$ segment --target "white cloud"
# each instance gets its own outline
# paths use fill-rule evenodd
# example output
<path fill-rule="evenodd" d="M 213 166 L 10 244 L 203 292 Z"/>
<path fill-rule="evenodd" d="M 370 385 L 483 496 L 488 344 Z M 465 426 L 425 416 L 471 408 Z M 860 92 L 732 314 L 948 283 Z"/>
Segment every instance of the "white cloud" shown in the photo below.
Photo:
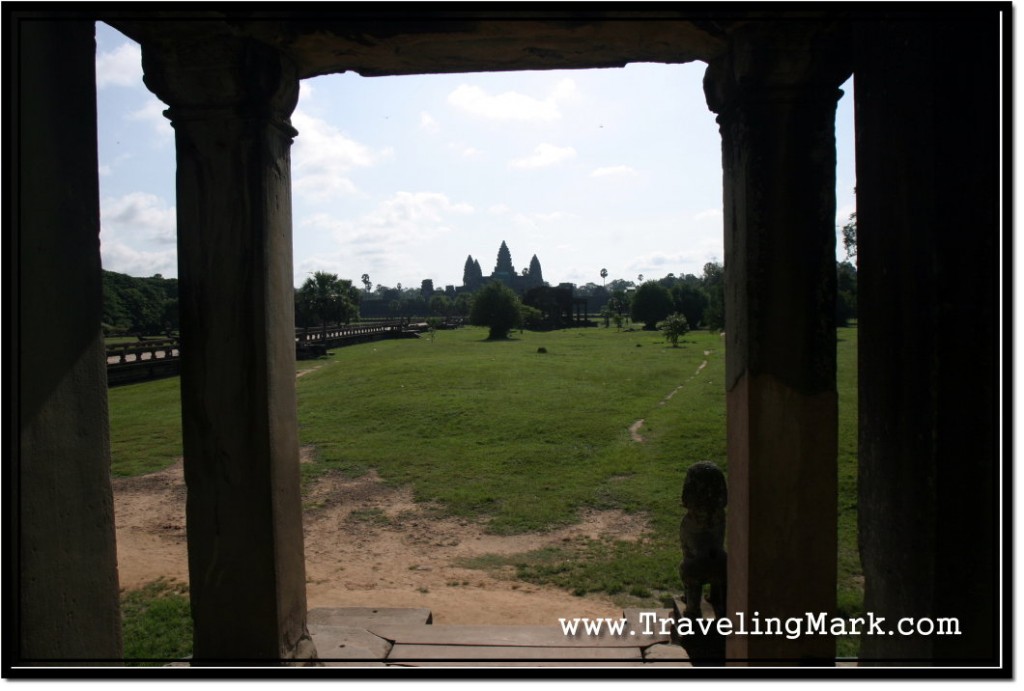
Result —
<path fill-rule="evenodd" d="M 571 147 L 559 147 L 544 143 L 537 146 L 531 155 L 511 161 L 508 167 L 518 169 L 532 169 L 550 166 L 575 157 L 576 153 L 575 149 Z"/>
<path fill-rule="evenodd" d="M 169 206 L 160 198 L 154 195 L 142 192 L 133 192 L 116 198 L 107 197 L 101 200 L 101 224 L 103 233 L 112 238 L 126 237 L 165 244 L 176 243 L 176 208 Z"/>
<path fill-rule="evenodd" d="M 444 194 L 432 192 L 419 192 L 413 193 L 400 191 L 380 203 L 376 209 L 353 221 L 336 219 L 326 214 L 318 214 L 309 218 L 302 225 L 330 231 L 336 240 L 343 245 L 369 243 L 398 248 L 404 244 L 432 239 L 454 230 L 449 223 L 449 217 L 473 214 L 473 207 L 464 203 L 454 203 Z"/>
<path fill-rule="evenodd" d="M 156 133 L 162 137 L 169 138 L 173 138 L 173 129 L 170 122 L 162 113 L 168 108 L 164 103 L 151 94 L 150 94 L 145 103 L 142 107 L 125 115 L 125 118 L 132 121 L 148 122 Z"/>
<path fill-rule="evenodd" d="M 720 256 L 721 246 L 712 242 L 699 243 L 692 248 L 685 251 L 670 253 L 657 251 L 643 255 L 635 256 L 626 262 L 624 271 L 625 277 L 629 280 L 634 280 L 638 274 L 643 274 L 646 280 L 654 280 L 662 278 L 671 272 L 678 276 L 688 273 L 700 275 L 704 264 Z"/>
<path fill-rule="evenodd" d="M 570 79 L 564 79 L 553 87 L 547 96 L 539 98 L 513 91 L 509 91 L 494 95 L 489 94 L 481 87 L 463 84 L 456 88 L 448 97 L 448 103 L 474 115 L 489 119 L 506 121 L 547 122 L 561 118 L 560 104 L 575 97 L 577 93 L 575 83 Z"/>
<path fill-rule="evenodd" d="M 395 227 L 406 224 L 428 224 L 441 222 L 446 214 L 463 214 L 472 213 L 473 209 L 470 205 L 462 203 L 453 203 L 443 193 L 425 192 L 410 193 L 400 191 L 381 204 L 376 211 L 363 218 L 378 227 Z"/>
<path fill-rule="evenodd" d="M 432 134 L 440 131 L 440 126 L 436 120 L 427 112 L 424 111 L 420 113 L 420 128 L 425 131 Z"/>
<path fill-rule="evenodd" d="M 174 207 L 167 206 L 163 200 L 154 195 L 142 192 L 134 192 L 118 197 L 106 197 L 101 200 L 100 208 L 101 228 L 101 258 L 104 269 L 136 276 L 151 276 L 157 273 L 165 275 L 176 275 L 177 268 L 176 253 L 176 215 Z M 147 249 L 154 244 L 161 249 Z"/>
<path fill-rule="evenodd" d="M 550 223 L 574 218 L 578 217 L 573 214 L 560 211 L 543 213 L 517 214 L 517 220 L 525 221 L 532 224 L 541 223 Z M 567 246 L 566 249 L 571 249 L 571 246 Z"/>
<path fill-rule="evenodd" d="M 300 110 L 296 110 L 292 117 L 292 123 L 299 132 L 292 149 L 293 187 L 296 193 L 313 200 L 325 200 L 337 194 L 354 194 L 357 186 L 347 177 L 355 168 L 371 166 L 391 153 L 389 149 L 377 152 L 347 137 L 325 121 L 311 116 Z"/>
<path fill-rule="evenodd" d="M 624 165 L 618 165 L 620 166 L 600 167 L 592 171 L 590 175 L 592 177 L 625 176 L 635 176 L 639 174 L 634 168 Z"/>
<path fill-rule="evenodd" d="M 721 221 L 723 217 L 723 210 L 719 207 L 706 209 L 697 213 L 693 217 L 694 221 L 712 220 Z"/>
<path fill-rule="evenodd" d="M 166 277 L 172 277 L 177 275 L 177 269 L 176 248 L 153 252 L 135 249 L 119 241 L 101 240 L 101 260 L 103 268 L 110 271 L 136 276 L 151 276 L 159 273 Z"/>
<path fill-rule="evenodd" d="M 379 203 L 375 209 L 354 220 L 340 219 L 322 213 L 310 217 L 301 223 L 306 234 L 326 234 L 338 244 L 339 252 L 319 251 L 309 255 L 295 255 L 295 281 L 298 286 L 311 271 L 326 270 L 344 277 L 356 277 L 366 270 L 375 280 L 394 281 L 394 276 L 436 276 L 437 267 L 425 259 L 445 237 L 459 230 L 457 226 L 460 219 L 475 212 L 469 204 L 453 202 L 444 194 L 433 192 L 399 192 Z"/>
<path fill-rule="evenodd" d="M 836 225 L 841 228 L 850 222 L 850 215 L 856 212 L 856 203 L 844 205 L 838 208 L 836 214 Z"/>
<path fill-rule="evenodd" d="M 97 53 L 96 58 L 96 85 L 98 89 L 110 86 L 117 86 L 130 87 L 143 86 L 143 73 L 141 65 L 141 48 L 135 43 L 126 43 L 109 52 Z"/>

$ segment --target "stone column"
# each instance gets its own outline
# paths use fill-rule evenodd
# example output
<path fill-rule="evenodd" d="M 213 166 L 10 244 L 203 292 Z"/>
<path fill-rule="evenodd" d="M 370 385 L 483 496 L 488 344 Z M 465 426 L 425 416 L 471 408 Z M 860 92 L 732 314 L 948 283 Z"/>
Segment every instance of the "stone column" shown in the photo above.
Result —
<path fill-rule="evenodd" d="M 12 196 L 15 222 L 10 229 L 17 258 L 17 370 L 15 382 L 19 442 L 14 481 L 14 542 L 18 601 L 10 604 L 16 627 L 16 663 L 120 658 L 122 649 L 107 410 L 106 362 L 101 327 L 102 305 L 96 128 L 94 24 L 90 21 L 40 19 L 13 16 L 13 71 L 19 84 L 10 112 L 14 114 Z"/>
<path fill-rule="evenodd" d="M 861 637 L 862 664 L 921 664 L 990 665 L 998 663 L 1000 617 L 1012 616 L 1000 603 L 999 524 L 999 261 L 1000 83 L 999 8 L 960 9 L 940 14 L 884 17 L 857 24 L 856 113 L 858 200 L 860 445 L 859 506 L 860 549 L 865 578 L 865 608 L 895 624 L 901 618 L 956 617 L 961 635 Z"/>
<path fill-rule="evenodd" d="M 796 618 L 835 610 L 837 542 L 837 419 L 835 321 L 835 163 L 834 116 L 841 83 L 849 73 L 831 52 L 841 45 L 815 23 L 758 23 L 743 25 L 732 31 L 730 53 L 710 65 L 704 81 L 708 105 L 717 114 L 723 141 L 726 302 L 726 363 L 729 504 L 727 527 L 729 616 Z M 825 635 L 788 640 L 783 636 L 738 636 L 728 637 L 727 658 L 737 662 L 830 663 L 835 654 L 834 639 Z"/>
<path fill-rule="evenodd" d="M 181 333 L 181 382 L 190 583 L 196 661 L 308 658 L 316 654 L 306 628 L 305 574 L 298 459 L 291 228 L 290 145 L 296 133 L 288 120 L 299 94 L 296 69 L 287 59 L 261 44 L 223 36 L 142 47 L 146 84 L 165 102 L 176 133 L 178 249 Z"/>

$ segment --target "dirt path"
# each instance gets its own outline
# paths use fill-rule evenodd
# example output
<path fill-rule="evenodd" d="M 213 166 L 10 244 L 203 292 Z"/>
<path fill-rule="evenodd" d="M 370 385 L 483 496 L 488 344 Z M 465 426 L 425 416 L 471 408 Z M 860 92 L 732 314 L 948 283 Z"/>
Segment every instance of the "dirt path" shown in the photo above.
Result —
<path fill-rule="evenodd" d="M 645 419 L 639 419 L 632 424 L 629 428 L 630 437 L 633 442 L 642 443 L 647 440 L 640 432 L 645 422 Z M 677 386 L 660 401 L 658 405 L 663 406 L 669 401 L 683 388 L 684 383 Z M 688 379 L 692 379 L 699 374 L 708 363 L 708 360 L 704 359 L 698 367 L 695 373 Z M 702 352 L 707 357 L 714 351 L 706 350 Z"/>
<path fill-rule="evenodd" d="M 558 617 L 619 616 L 621 609 L 604 596 L 576 597 L 562 590 L 492 576 L 483 571 L 457 566 L 457 560 L 489 554 L 512 554 L 564 543 L 580 536 L 637 539 L 648 530 L 642 519 L 615 511 L 587 513 L 577 526 L 546 533 L 504 537 L 487 534 L 480 524 L 463 519 L 437 518 L 431 506 L 413 503 L 411 490 L 389 488 L 373 473 L 354 480 L 328 474 L 318 482 L 307 497 L 304 524 L 308 607 L 342 606 L 425 607 L 432 609 L 435 623 L 464 624 L 556 624 Z M 181 460 L 168 469 L 142 477 L 113 479 L 120 582 L 122 588 L 134 589 L 160 577 L 188 582 L 184 513 L 185 491 Z"/>

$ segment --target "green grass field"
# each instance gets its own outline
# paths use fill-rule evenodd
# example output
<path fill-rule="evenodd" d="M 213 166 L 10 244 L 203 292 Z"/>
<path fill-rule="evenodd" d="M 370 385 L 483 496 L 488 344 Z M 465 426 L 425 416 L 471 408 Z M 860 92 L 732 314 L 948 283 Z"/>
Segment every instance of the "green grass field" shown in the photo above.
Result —
<path fill-rule="evenodd" d="M 491 532 L 506 534 L 542 530 L 575 522 L 583 507 L 644 513 L 653 528 L 650 538 L 635 542 L 585 540 L 534 553 L 482 559 L 466 566 L 494 570 L 512 568 L 519 579 L 557 585 L 575 593 L 608 592 L 628 604 L 653 604 L 678 591 L 680 488 L 688 465 L 706 459 L 725 467 L 724 342 L 719 335 L 691 331 L 672 349 L 658 333 L 599 328 L 514 334 L 507 342 L 487 342 L 485 328 L 438 331 L 434 339 L 384 341 L 339 349 L 319 361 L 299 363 L 308 372 L 297 380 L 301 444 L 315 446 L 314 462 L 301 466 L 306 485 L 328 470 L 358 476 L 373 467 L 387 484 L 412 486 L 417 500 L 439 502 L 448 513 L 482 520 Z M 177 379 L 110 389 L 112 455 L 115 474 L 135 474 L 160 469 L 181 454 Z M 841 612 L 850 616 L 861 611 L 862 587 L 856 537 L 856 329 L 839 329 L 840 451 L 838 595 Z M 644 443 L 632 442 L 628 427 L 641 418 Z M 839 654 L 855 655 L 856 641 L 841 640 Z"/>

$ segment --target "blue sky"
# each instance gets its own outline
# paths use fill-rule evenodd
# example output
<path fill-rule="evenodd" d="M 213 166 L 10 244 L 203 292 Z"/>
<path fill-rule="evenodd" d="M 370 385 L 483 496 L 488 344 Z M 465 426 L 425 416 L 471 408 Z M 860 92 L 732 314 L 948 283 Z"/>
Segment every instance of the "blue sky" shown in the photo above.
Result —
<path fill-rule="evenodd" d="M 601 283 L 600 269 L 607 268 L 610 279 L 659 278 L 667 274 L 701 273 L 704 262 L 723 259 L 720 136 L 702 93 L 703 62 L 683 65 L 637 64 L 620 69 L 495 73 L 369 78 L 347 73 L 304 80 L 292 123 L 299 132 L 292 149 L 294 277 L 296 287 L 313 271 L 326 270 L 357 283 L 366 272 L 374 285 L 417 287 L 429 277 L 436 287 L 460 284 L 467 254 L 479 260 L 485 275 L 493 269 L 500 243 L 506 240 L 518 272 L 537 254 L 547 282 Z M 105 269 L 140 276 L 176 276 L 173 130 L 162 114 L 165 106 L 143 86 L 139 46 L 108 26 L 97 23 L 97 67 L 102 258 Z M 847 83 L 837 111 L 837 226 L 854 210 L 852 82 Z"/>

